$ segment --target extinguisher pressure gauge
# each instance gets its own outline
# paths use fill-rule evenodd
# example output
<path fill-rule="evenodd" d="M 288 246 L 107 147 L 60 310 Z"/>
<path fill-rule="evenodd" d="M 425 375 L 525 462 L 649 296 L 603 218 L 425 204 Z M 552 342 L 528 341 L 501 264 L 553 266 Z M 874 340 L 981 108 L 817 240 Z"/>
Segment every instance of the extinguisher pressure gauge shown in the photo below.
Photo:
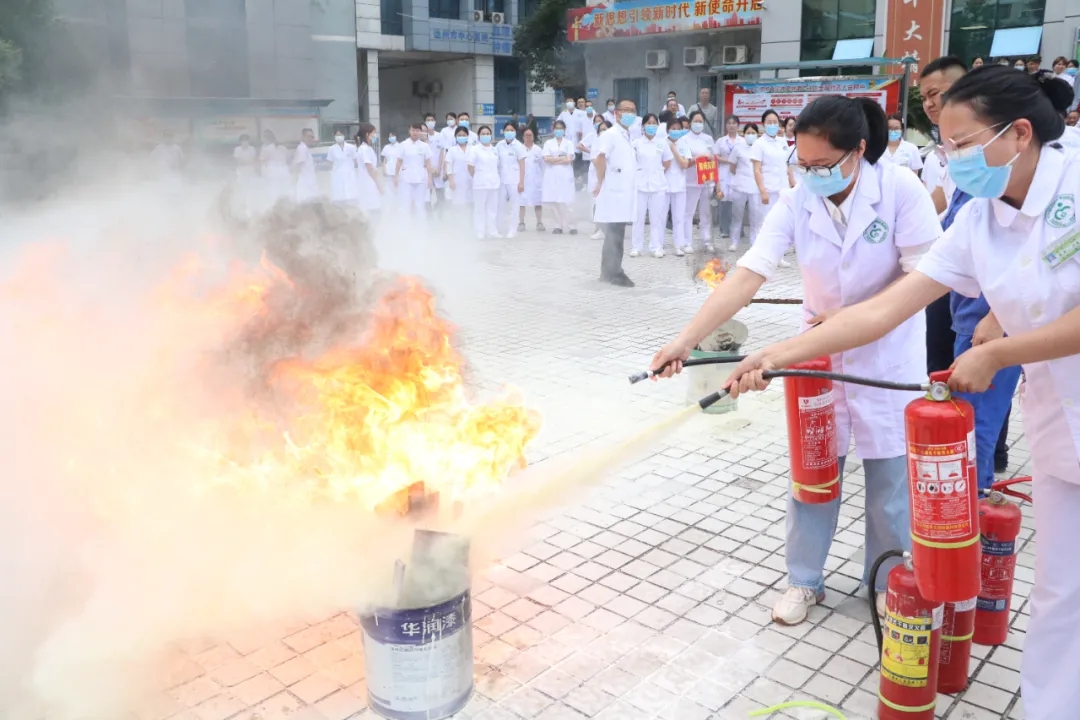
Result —
<path fill-rule="evenodd" d="M 943 382 L 933 382 L 930 386 L 928 394 L 930 399 L 934 401 L 941 402 L 948 400 L 951 396 L 951 392 L 947 384 Z"/>

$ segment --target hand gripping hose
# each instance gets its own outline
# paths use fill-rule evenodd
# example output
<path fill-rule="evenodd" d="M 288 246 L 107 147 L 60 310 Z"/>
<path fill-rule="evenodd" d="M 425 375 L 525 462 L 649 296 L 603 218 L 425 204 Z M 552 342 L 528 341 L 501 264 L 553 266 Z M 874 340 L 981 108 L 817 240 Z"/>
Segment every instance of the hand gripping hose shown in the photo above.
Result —
<path fill-rule="evenodd" d="M 904 391 L 926 392 L 931 390 L 931 383 L 901 383 L 871 379 L 840 373 L 813 370 L 792 369 L 786 370 L 765 371 L 762 377 L 767 380 L 782 377 L 807 377 L 825 379 L 877 388 Z M 704 410 L 728 395 L 727 388 L 714 392 L 698 401 L 699 406 Z M 712 358 L 706 358 L 710 360 L 717 360 Z"/>

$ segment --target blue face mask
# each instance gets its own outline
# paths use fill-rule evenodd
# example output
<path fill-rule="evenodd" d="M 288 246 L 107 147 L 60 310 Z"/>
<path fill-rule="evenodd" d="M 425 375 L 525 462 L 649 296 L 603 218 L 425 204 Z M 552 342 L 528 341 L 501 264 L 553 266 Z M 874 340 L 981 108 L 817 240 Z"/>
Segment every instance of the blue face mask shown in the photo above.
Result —
<path fill-rule="evenodd" d="M 396 144 L 397 140 L 398 139 L 394 136 L 390 136 L 387 141 L 391 144 Z"/>
<path fill-rule="evenodd" d="M 458 145 L 463 145 L 467 144 L 469 138 L 466 136 L 457 136 L 455 139 Z"/>
<path fill-rule="evenodd" d="M 646 125 L 642 128 L 646 136 L 651 137 L 655 136 L 659 127 L 655 125 Z"/>
<path fill-rule="evenodd" d="M 1019 156 L 1019 152 L 1005 165 L 988 167 L 983 149 L 990 145 L 1012 126 L 1010 122 L 996 135 L 984 145 L 978 145 L 947 153 L 949 175 L 960 190 L 975 198 L 995 199 L 1001 197 L 1006 189 L 1011 175 L 1012 165 Z"/>
<path fill-rule="evenodd" d="M 459 121 L 459 126 L 468 129 L 470 126 L 470 122 L 468 119 L 464 119 Z"/>
<path fill-rule="evenodd" d="M 704 123 L 700 122 L 692 122 L 691 125 L 691 130 L 696 134 L 700 134 L 704 129 Z"/>
<path fill-rule="evenodd" d="M 688 131 L 684 129 L 678 129 L 676 130 L 671 130 L 668 134 L 671 139 L 677 140 L 681 138 L 686 135 Z"/>
<path fill-rule="evenodd" d="M 771 137 L 775 137 L 779 131 L 779 125 L 775 125 L 765 124 L 764 129 L 766 134 Z"/>
<path fill-rule="evenodd" d="M 902 131 L 896 130 L 890 130 L 888 134 L 888 138 L 890 142 L 897 142 L 901 140 L 902 135 Z"/>
<path fill-rule="evenodd" d="M 851 153 L 830 169 L 830 175 L 823 177 L 810 173 L 802 175 L 802 182 L 808 191 L 822 197 L 830 197 L 844 191 L 851 183 L 854 176 L 854 169 L 849 177 L 844 177 L 841 167 L 851 158 Z"/>
<path fill-rule="evenodd" d="M 479 142 L 484 145 L 489 145 L 492 139 L 490 135 L 479 135 Z"/>
<path fill-rule="evenodd" d="M 509 141 L 515 139 L 516 135 L 516 131 L 512 130 L 505 130 L 503 134 L 504 138 Z"/>
<path fill-rule="evenodd" d="M 627 113 L 625 112 L 620 115 L 620 122 L 623 127 L 628 128 L 632 127 L 635 123 L 637 119 L 636 115 L 632 113 Z"/>
<path fill-rule="evenodd" d="M 1078 68 L 1074 67 L 1068 67 L 1065 71 L 1067 75 L 1072 76 L 1076 76 L 1078 71 Z"/>
<path fill-rule="evenodd" d="M 565 135 L 565 130 L 561 129 L 555 129 L 554 132 L 554 136 L 557 138 L 561 138 Z"/>

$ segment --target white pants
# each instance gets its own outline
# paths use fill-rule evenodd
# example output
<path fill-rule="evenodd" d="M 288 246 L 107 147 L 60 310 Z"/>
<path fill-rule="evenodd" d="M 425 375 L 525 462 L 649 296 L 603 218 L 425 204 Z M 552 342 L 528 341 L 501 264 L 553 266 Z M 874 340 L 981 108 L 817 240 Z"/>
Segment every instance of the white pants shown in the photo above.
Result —
<path fill-rule="evenodd" d="M 650 224 L 650 239 L 649 250 L 654 251 L 663 249 L 666 226 L 666 215 L 667 195 L 666 191 L 647 192 L 637 191 L 636 217 L 632 227 L 632 246 L 634 250 L 641 251 L 644 245 L 644 229 L 647 211 Z"/>
<path fill-rule="evenodd" d="M 417 183 L 399 182 L 398 207 L 405 217 L 415 216 L 421 219 L 425 217 L 429 198 L 429 192 L 426 183 Z"/>
<path fill-rule="evenodd" d="M 564 233 L 571 229 L 571 209 L 569 204 L 565 203 L 546 203 L 551 209 L 555 219 L 555 227 L 562 229 Z"/>
<path fill-rule="evenodd" d="M 684 247 L 690 244 L 691 240 L 686 231 L 686 220 L 685 216 L 686 200 L 686 193 L 686 191 L 674 193 L 667 193 L 667 204 L 670 208 L 672 223 L 672 239 L 674 247 L 677 249 Z"/>
<path fill-rule="evenodd" d="M 1030 597 L 1031 611 L 1022 658 L 1021 685 L 1025 718 L 1029 720 L 1054 720 L 1076 717 L 1080 703 L 1080 609 L 1080 575 L 1076 563 L 1076 551 L 1080 544 L 1080 485 L 1053 476 L 1041 475 L 1036 462 L 1033 489 L 1037 549 L 1035 555 L 1035 578 Z"/>
<path fill-rule="evenodd" d="M 518 191 L 518 184 L 502 184 L 498 192 L 497 207 L 497 227 L 500 233 L 512 237 L 516 236 L 519 212 L 521 201 L 521 195 Z"/>
<path fill-rule="evenodd" d="M 500 189 L 477 189 L 473 188 L 473 217 L 474 229 L 478 237 L 498 237 L 497 220 Z"/>
<path fill-rule="evenodd" d="M 751 244 L 755 241 L 760 231 L 766 216 L 777 205 L 779 198 L 779 192 L 769 192 L 769 204 L 763 204 L 760 193 L 754 193 L 750 198 L 749 210 L 750 214 L 750 237 L 749 239 Z"/>
<path fill-rule="evenodd" d="M 740 243 L 742 236 L 743 223 L 753 198 L 750 194 L 733 190 L 727 197 L 732 202 L 731 217 L 731 225 L 729 235 L 732 246 L 736 246 Z M 752 243 L 754 238 L 753 232 L 751 232 L 750 242 Z"/>
<path fill-rule="evenodd" d="M 693 219 L 695 211 L 699 211 L 699 226 L 700 236 L 704 245 L 712 245 L 711 229 L 710 186 L 706 185 L 688 185 L 686 191 L 684 220 L 685 226 L 685 241 L 684 248 L 693 247 Z"/>

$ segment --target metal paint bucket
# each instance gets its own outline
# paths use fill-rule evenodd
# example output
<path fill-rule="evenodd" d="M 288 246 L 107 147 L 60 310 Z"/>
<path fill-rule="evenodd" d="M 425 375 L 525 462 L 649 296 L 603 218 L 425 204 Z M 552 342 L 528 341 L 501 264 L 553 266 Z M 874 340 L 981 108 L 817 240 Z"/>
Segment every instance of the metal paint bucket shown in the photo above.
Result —
<path fill-rule="evenodd" d="M 360 616 L 369 707 L 378 715 L 389 720 L 443 720 L 462 710 L 469 701 L 474 691 L 471 593 L 467 591 L 436 605 L 412 609 L 382 609 Z"/>
<path fill-rule="evenodd" d="M 740 348 L 748 336 L 748 330 L 743 323 L 733 320 L 729 320 L 704 340 L 698 347 L 691 351 L 690 358 L 720 357 L 737 355 Z M 720 364 L 691 367 L 684 369 L 689 378 L 687 404 L 697 403 L 699 399 L 721 388 L 735 366 L 735 362 Z M 720 414 L 730 412 L 737 409 L 737 400 L 730 397 L 725 397 L 703 411 L 708 414 Z"/>

